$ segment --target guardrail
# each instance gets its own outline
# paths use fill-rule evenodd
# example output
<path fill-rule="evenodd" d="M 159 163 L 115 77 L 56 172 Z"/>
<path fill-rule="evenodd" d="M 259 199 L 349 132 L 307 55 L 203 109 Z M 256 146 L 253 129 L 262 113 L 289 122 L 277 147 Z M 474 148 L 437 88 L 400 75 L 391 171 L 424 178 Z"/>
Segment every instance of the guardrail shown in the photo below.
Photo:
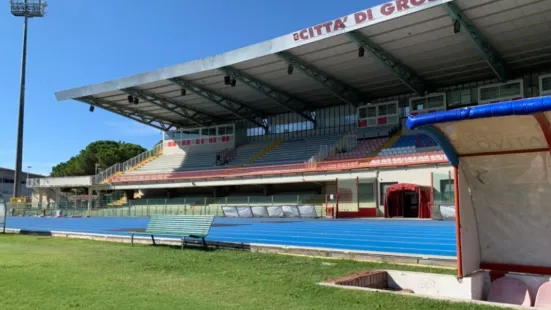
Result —
<path fill-rule="evenodd" d="M 446 163 L 447 160 L 443 152 L 432 152 L 417 154 L 357 159 L 338 161 L 310 162 L 293 164 L 236 168 L 209 170 L 192 171 L 170 172 L 139 174 L 126 174 L 112 178 L 111 183 L 123 183 L 142 182 L 165 181 L 216 178 L 243 177 L 256 176 L 270 174 L 270 175 L 291 174 L 307 172 L 321 172 L 358 169 L 366 168 L 389 167 L 426 164 Z"/>
<path fill-rule="evenodd" d="M 122 163 L 118 163 L 102 171 L 93 177 L 94 184 L 99 184 L 104 181 L 118 172 L 123 172 L 131 168 L 144 161 L 148 158 L 155 155 L 160 153 L 163 149 L 163 143 L 160 143 L 151 149 L 144 152 Z"/>

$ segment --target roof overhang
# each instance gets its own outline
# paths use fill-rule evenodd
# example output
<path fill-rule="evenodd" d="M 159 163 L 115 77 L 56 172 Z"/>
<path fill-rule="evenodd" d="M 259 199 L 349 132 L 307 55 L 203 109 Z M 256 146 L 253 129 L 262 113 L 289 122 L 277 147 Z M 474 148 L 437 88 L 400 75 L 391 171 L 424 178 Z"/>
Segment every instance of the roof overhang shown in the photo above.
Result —
<path fill-rule="evenodd" d="M 141 123 L 164 124 L 161 128 L 208 126 L 240 120 L 247 121 L 258 128 L 266 125 L 260 120 L 266 116 L 288 112 L 308 121 L 312 121 L 308 112 L 323 107 L 344 104 L 361 105 L 383 97 L 407 93 L 421 94 L 439 87 L 490 78 L 506 79 L 510 72 L 551 64 L 551 26 L 551 3 L 547 1 L 527 0 L 513 4 L 505 0 L 405 0 L 389 2 L 270 40 L 218 55 L 107 82 L 56 92 L 57 100 L 98 100 L 112 107 L 111 111 L 118 114 L 121 108 L 147 120 Z M 129 103 L 128 95 L 140 97 L 139 104 Z"/>

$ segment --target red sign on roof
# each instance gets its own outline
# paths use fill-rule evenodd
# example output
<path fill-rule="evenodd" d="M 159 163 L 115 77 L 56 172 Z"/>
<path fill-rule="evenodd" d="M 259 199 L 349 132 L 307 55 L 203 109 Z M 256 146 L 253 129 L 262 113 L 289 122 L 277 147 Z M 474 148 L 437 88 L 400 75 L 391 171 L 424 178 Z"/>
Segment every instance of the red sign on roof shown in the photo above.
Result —
<path fill-rule="evenodd" d="M 298 31 L 292 34 L 295 41 L 303 41 L 336 32 L 351 27 L 359 28 L 365 24 L 366 27 L 371 21 L 379 19 L 384 19 L 403 12 L 424 7 L 425 6 L 432 6 L 436 4 L 440 4 L 451 1 L 449 0 L 396 0 L 371 8 L 346 16 L 342 17 Z"/>

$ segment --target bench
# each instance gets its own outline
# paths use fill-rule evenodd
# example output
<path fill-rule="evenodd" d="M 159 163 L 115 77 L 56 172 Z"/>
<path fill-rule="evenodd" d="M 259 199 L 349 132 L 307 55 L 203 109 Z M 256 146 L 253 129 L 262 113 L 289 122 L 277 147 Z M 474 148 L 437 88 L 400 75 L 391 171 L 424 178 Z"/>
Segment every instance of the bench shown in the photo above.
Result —
<path fill-rule="evenodd" d="M 131 232 L 131 245 L 134 246 L 134 235 L 150 235 L 154 246 L 156 245 L 154 236 L 169 236 L 182 238 L 181 248 L 183 249 L 186 242 L 187 242 L 186 237 L 196 238 L 202 240 L 203 247 L 206 247 L 205 237 L 208 235 L 214 219 L 214 216 L 199 216 L 177 215 L 154 215 L 151 218 L 145 231 L 141 232 Z"/>

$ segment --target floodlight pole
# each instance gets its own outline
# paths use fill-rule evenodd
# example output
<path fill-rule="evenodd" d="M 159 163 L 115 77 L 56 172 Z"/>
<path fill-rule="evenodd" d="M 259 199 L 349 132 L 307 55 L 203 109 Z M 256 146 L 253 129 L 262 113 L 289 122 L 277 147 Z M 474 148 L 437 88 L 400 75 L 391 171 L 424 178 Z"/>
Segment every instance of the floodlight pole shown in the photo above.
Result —
<path fill-rule="evenodd" d="M 26 71 L 27 38 L 28 15 L 25 15 L 24 20 L 23 46 L 21 66 L 20 94 L 18 120 L 17 139 L 16 160 L 14 180 L 14 184 L 13 197 L 21 197 L 21 186 L 20 182 L 22 171 L 22 162 L 23 140 L 24 119 L 25 97 Z"/>
<path fill-rule="evenodd" d="M 17 144 L 16 153 L 16 159 L 14 177 L 14 184 L 13 197 L 21 197 L 21 185 L 23 145 L 24 114 L 25 104 L 26 69 L 27 46 L 28 26 L 28 19 L 34 17 L 43 17 L 45 12 L 45 3 L 43 4 L 41 0 L 33 1 L 29 4 L 29 0 L 10 0 L 12 14 L 17 17 L 24 17 L 23 41 L 23 45 L 21 67 L 20 94 L 18 117 Z"/>

